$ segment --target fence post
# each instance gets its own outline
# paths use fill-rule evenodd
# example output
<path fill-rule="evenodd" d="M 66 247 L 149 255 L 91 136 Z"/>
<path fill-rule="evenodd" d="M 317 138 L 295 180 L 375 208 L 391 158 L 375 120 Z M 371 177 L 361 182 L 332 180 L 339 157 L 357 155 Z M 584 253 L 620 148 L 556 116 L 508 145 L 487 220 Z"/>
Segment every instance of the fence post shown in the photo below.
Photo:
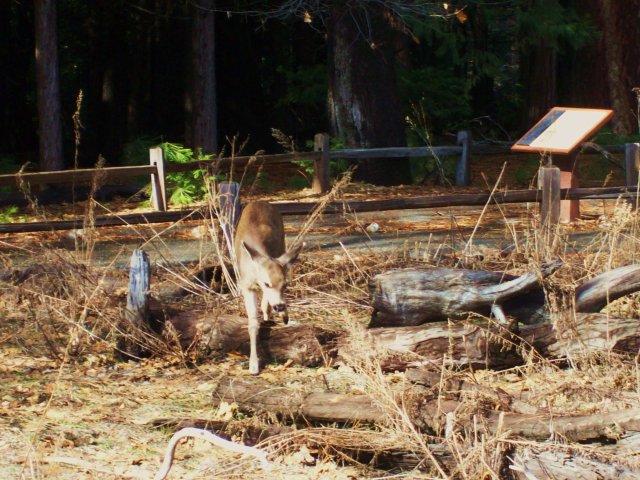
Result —
<path fill-rule="evenodd" d="M 236 182 L 220 182 L 218 186 L 220 213 L 220 224 L 229 253 L 233 251 L 233 245 L 235 228 L 238 222 L 241 210 L 240 201 L 240 185 Z"/>
<path fill-rule="evenodd" d="M 162 148 L 158 147 L 154 147 L 149 150 L 150 164 L 151 165 L 156 167 L 156 172 L 151 174 L 151 182 L 152 186 L 151 199 L 152 208 L 157 211 L 163 212 L 167 210 L 167 202 L 165 180 L 165 162 Z"/>
<path fill-rule="evenodd" d="M 328 134 L 324 133 L 315 134 L 314 141 L 314 151 L 323 152 L 319 159 L 314 159 L 314 172 L 312 186 L 312 192 L 321 194 L 328 192 L 330 188 L 330 164 L 329 160 L 330 148 L 330 138 Z"/>
<path fill-rule="evenodd" d="M 538 187 L 542 190 L 541 209 L 541 219 L 542 231 L 548 245 L 552 245 L 552 233 L 559 223 L 561 207 L 561 197 L 560 193 L 561 187 L 561 173 L 558 167 L 553 166 L 551 167 L 541 167 L 539 170 Z"/>
<path fill-rule="evenodd" d="M 471 133 L 465 130 L 463 131 L 459 131 L 457 135 L 457 144 L 462 146 L 462 151 L 461 156 L 457 163 L 456 176 L 456 186 L 467 186 L 470 180 L 469 175 L 470 168 L 471 142 Z"/>
<path fill-rule="evenodd" d="M 638 190 L 638 174 L 640 167 L 640 143 L 627 143 L 625 146 L 625 175 L 626 187 L 636 193 Z M 634 209 L 638 207 L 638 199 L 635 195 L 632 199 L 632 204 Z"/>

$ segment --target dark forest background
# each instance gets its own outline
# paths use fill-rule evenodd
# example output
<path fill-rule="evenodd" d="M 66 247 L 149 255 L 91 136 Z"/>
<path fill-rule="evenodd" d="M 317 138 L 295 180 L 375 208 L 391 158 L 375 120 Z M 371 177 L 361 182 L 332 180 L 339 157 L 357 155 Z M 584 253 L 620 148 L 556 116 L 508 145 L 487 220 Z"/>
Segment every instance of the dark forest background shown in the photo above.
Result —
<path fill-rule="evenodd" d="M 94 165 L 101 154 L 110 166 L 145 161 L 147 147 L 164 140 L 179 143 L 205 153 L 229 152 L 229 138 L 248 140 L 244 153 L 283 151 L 272 135 L 273 127 L 292 137 L 299 148 L 304 148 L 317 132 L 329 132 L 340 146 L 373 147 L 453 143 L 457 129 L 471 129 L 476 140 L 513 141 L 554 105 L 614 108 L 615 116 L 609 127 L 617 136 L 637 135 L 640 73 L 640 0 L 561 0 L 459 1 L 455 2 L 314 0 L 272 2 L 196 0 L 188 1 L 148 0 L 0 0 L 0 168 L 10 172 L 29 160 L 44 170 Z M 376 183 L 407 183 L 408 168 L 382 172 L 366 162 L 359 168 L 361 178 Z"/>

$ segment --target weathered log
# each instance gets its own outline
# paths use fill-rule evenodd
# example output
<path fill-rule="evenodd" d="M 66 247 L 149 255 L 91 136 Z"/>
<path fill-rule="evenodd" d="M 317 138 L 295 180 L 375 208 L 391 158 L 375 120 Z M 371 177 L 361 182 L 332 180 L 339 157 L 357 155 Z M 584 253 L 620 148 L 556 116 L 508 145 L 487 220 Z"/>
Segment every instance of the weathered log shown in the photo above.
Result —
<path fill-rule="evenodd" d="M 571 328 L 565 326 L 560 335 L 550 322 L 531 326 L 522 326 L 517 334 L 503 328 L 464 322 L 441 322 L 411 327 L 383 328 L 368 329 L 367 334 L 375 344 L 397 353 L 408 353 L 420 355 L 422 361 L 430 361 L 437 365 L 441 364 L 442 358 L 446 356 L 451 364 L 460 367 L 499 369 L 522 364 L 523 360 L 520 354 L 520 347 L 532 347 L 541 355 L 548 358 L 563 358 L 570 354 L 583 353 L 587 351 L 614 351 L 624 353 L 636 353 L 640 345 L 640 320 L 611 318 L 603 314 L 581 314 L 576 314 L 575 323 Z M 345 342 L 340 345 L 339 357 L 348 353 L 349 343 Z M 395 369 L 402 369 L 402 363 L 395 359 L 393 365 Z"/>
<path fill-rule="evenodd" d="M 599 414 L 552 416 L 545 411 L 535 414 L 524 414 L 486 409 L 480 405 L 471 411 L 462 408 L 465 414 L 458 416 L 462 402 L 436 397 L 423 388 L 413 387 L 395 393 L 396 399 L 417 427 L 426 431 L 439 431 L 444 423 L 443 418 L 448 415 L 452 428 L 465 432 L 471 425 L 483 425 L 488 433 L 541 441 L 560 436 L 570 441 L 579 442 L 640 430 L 640 409 L 629 409 Z M 388 422 L 393 410 L 385 407 L 372 396 L 325 392 L 308 392 L 288 386 L 278 386 L 253 380 L 234 379 L 220 385 L 214 396 L 214 404 L 224 401 L 228 403 L 234 402 L 242 411 L 267 413 L 295 421 L 341 423 L 367 422 L 383 424 Z"/>
<path fill-rule="evenodd" d="M 310 392 L 297 388 L 286 386 L 275 388 L 270 384 L 260 381 L 253 381 L 235 378 L 226 383 L 221 383 L 214 395 L 214 405 L 224 402 L 237 404 L 240 409 L 261 413 L 267 413 L 294 420 L 347 423 L 360 422 L 381 423 L 386 417 L 385 411 L 367 395 L 355 395 L 325 392 Z"/>
<path fill-rule="evenodd" d="M 335 342 L 336 334 L 317 327 L 303 325 L 275 326 L 271 323 L 266 323 L 261 326 L 259 337 L 259 348 L 265 361 L 275 361 L 281 363 L 290 360 L 298 365 L 313 367 L 324 365 L 335 356 Z M 236 351 L 248 355 L 250 348 L 246 317 L 223 315 L 214 316 L 192 311 L 177 313 L 168 319 L 178 334 L 181 346 L 186 349 L 194 346 L 220 352 Z"/>
<path fill-rule="evenodd" d="M 592 313 L 577 313 L 575 317 L 575 324 L 570 327 L 565 325 L 560 335 L 551 323 L 522 327 L 519 334 L 525 344 L 530 345 L 545 358 L 563 358 L 567 356 L 592 351 L 631 353 L 636 354 L 640 346 L 640 320 L 612 318 L 604 314 Z"/>
<path fill-rule="evenodd" d="M 522 480 L 540 479 L 551 478 L 555 480 L 595 480 L 608 479 L 631 480 L 640 478 L 640 469 L 631 467 L 619 462 L 613 462 L 608 458 L 606 462 L 595 458 L 556 449 L 540 451 L 528 447 L 518 449 L 509 467 L 515 478 Z"/>
<path fill-rule="evenodd" d="M 542 356 L 556 358 L 587 351 L 610 351 L 636 353 L 640 345 L 640 320 L 611 318 L 601 314 L 576 314 L 574 328 L 565 327 L 561 336 L 550 323 L 522 327 L 517 334 L 499 326 L 464 322 L 441 322 L 410 327 L 368 329 L 367 335 L 375 345 L 404 356 L 400 358 L 394 358 L 382 367 L 387 369 L 404 370 L 414 359 L 441 365 L 444 356 L 450 364 L 461 367 L 500 369 L 523 364 L 520 347 L 533 348 Z M 279 362 L 290 360 L 299 365 L 314 366 L 328 364 L 336 355 L 341 358 L 353 356 L 349 339 L 319 328 L 305 325 L 281 326 L 263 325 L 260 334 L 260 345 L 267 359 Z M 250 342 L 244 317 L 222 315 L 215 317 L 195 312 L 181 312 L 168 319 L 178 333 L 181 345 L 186 349 L 196 345 L 219 352 L 236 351 L 248 355 Z M 412 354 L 408 359 L 404 354 Z"/>
<path fill-rule="evenodd" d="M 495 305 L 504 306 L 506 302 L 517 297 L 519 305 L 529 301 L 535 303 L 534 309 L 539 309 L 539 294 L 529 297 L 525 294 L 532 289 L 539 289 L 539 279 L 549 276 L 561 266 L 561 262 L 557 261 L 542 266 L 540 272 L 529 272 L 519 277 L 510 276 L 502 273 L 440 268 L 431 269 L 419 268 L 400 269 L 376 275 L 370 283 L 371 301 L 374 310 L 369 327 L 398 326 L 413 326 L 449 318 L 462 318 L 471 312 L 489 315 Z M 513 314 L 507 310 L 506 314 Z"/>
<path fill-rule="evenodd" d="M 463 322 L 438 322 L 418 326 L 387 328 L 377 328 L 368 330 L 367 335 L 376 345 L 398 353 L 410 353 L 418 355 L 422 361 L 430 361 L 437 365 L 441 364 L 444 356 L 448 359 L 449 364 L 459 367 L 469 367 L 487 369 L 503 369 L 522 364 L 523 360 L 516 347 L 520 345 L 520 340 L 504 328 Z M 350 351 L 348 342 L 340 345 L 339 356 L 344 356 Z M 395 369 L 403 369 L 397 358 L 394 363 Z"/>
<path fill-rule="evenodd" d="M 598 312 L 609 303 L 623 296 L 640 290 L 640 265 L 629 265 L 605 272 L 584 283 L 576 289 L 575 296 L 575 308 L 577 312 Z"/>

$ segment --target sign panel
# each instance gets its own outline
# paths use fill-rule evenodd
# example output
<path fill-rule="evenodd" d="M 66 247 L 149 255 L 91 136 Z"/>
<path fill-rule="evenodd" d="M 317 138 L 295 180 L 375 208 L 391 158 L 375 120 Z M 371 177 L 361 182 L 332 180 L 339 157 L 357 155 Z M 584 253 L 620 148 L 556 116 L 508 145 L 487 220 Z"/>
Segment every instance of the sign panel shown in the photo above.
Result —
<path fill-rule="evenodd" d="M 613 116 L 613 110 L 563 107 L 553 107 L 542 119 L 510 148 L 515 151 L 532 151 L 567 154 L 571 152 L 600 128 Z"/>

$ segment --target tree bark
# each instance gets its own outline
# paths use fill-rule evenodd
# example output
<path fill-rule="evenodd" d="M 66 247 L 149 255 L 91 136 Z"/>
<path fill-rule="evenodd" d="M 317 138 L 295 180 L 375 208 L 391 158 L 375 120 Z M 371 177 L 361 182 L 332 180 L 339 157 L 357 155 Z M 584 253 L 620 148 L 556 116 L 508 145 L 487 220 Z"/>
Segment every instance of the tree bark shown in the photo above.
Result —
<path fill-rule="evenodd" d="M 218 149 L 217 136 L 217 116 L 216 93 L 215 64 L 215 0 L 198 0 L 193 2 L 192 13 L 192 53 L 193 57 L 192 116 L 192 134 L 191 147 L 197 156 L 201 150 L 203 154 L 216 154 Z"/>
<path fill-rule="evenodd" d="M 532 126 L 546 114 L 550 108 L 556 104 L 557 92 L 557 76 L 556 59 L 557 57 L 555 49 L 542 42 L 540 44 L 533 47 L 523 56 L 525 65 L 522 81 L 524 85 L 526 111 L 525 109 L 525 128 Z"/>
<path fill-rule="evenodd" d="M 630 0 L 623 2 L 613 2 L 609 0 L 599 0 L 600 14 L 600 23 L 603 31 L 611 105 L 615 112 L 612 122 L 614 132 L 618 134 L 636 134 L 640 128 L 639 121 L 635 116 L 638 107 L 636 96 L 631 90 L 635 87 L 640 87 L 640 68 L 638 62 L 640 55 L 640 34 L 638 28 L 638 17 L 640 13 L 640 0 Z"/>
<path fill-rule="evenodd" d="M 57 37 L 57 0 L 35 0 L 35 31 L 36 47 L 35 52 L 37 88 L 39 150 L 40 169 L 44 171 L 62 170 L 64 166 L 62 127 Z"/>
<path fill-rule="evenodd" d="M 348 148 L 398 147 L 406 145 L 404 120 L 397 90 L 392 36 L 396 34 L 389 25 L 384 8 L 374 3 L 366 7 L 366 12 L 342 0 L 334 2 L 329 20 L 329 109 L 334 135 L 344 139 Z M 373 159 L 360 160 L 353 178 L 379 185 L 394 185 L 412 182 L 408 158 L 397 158 L 390 169 L 389 163 Z"/>

